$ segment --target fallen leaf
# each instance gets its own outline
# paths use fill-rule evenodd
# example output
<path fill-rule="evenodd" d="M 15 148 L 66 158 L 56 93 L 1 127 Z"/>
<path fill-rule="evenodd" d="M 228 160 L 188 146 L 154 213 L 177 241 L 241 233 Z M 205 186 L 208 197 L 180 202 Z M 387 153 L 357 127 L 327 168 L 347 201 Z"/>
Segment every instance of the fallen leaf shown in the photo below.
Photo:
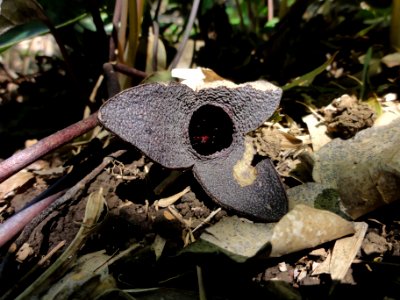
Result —
<path fill-rule="evenodd" d="M 313 247 L 338 238 L 354 233 L 354 228 L 352 222 L 347 221 L 339 216 L 326 210 L 316 209 L 302 204 L 298 204 L 277 223 L 273 230 L 272 240 L 271 238 L 272 249 L 271 256 L 276 257 Z"/>
<path fill-rule="evenodd" d="M 0 199 L 4 199 L 8 197 L 12 196 L 18 192 L 18 189 L 22 188 L 22 187 L 30 182 L 34 177 L 32 173 L 28 172 L 27 172 L 23 170 L 15 174 L 0 184 Z"/>
<path fill-rule="evenodd" d="M 254 223 L 235 217 L 225 217 L 219 222 L 212 226 L 208 227 L 200 237 L 200 239 L 208 242 L 219 248 L 223 252 L 236 261 L 242 262 L 255 255 L 262 249 L 268 249 L 272 233 L 273 223 L 263 224 L 265 223 Z"/>
<path fill-rule="evenodd" d="M 214 225 L 207 228 L 205 232 L 200 236 L 200 241 L 204 241 L 208 244 L 199 244 L 186 251 L 191 252 L 211 253 L 222 252 L 232 259 L 238 262 L 243 262 L 252 257 L 260 253 L 276 257 L 313 247 L 338 238 L 354 233 L 353 223 L 346 220 L 335 214 L 325 210 L 317 209 L 302 204 L 298 204 L 277 223 L 254 223 L 235 217 L 226 217 Z"/>

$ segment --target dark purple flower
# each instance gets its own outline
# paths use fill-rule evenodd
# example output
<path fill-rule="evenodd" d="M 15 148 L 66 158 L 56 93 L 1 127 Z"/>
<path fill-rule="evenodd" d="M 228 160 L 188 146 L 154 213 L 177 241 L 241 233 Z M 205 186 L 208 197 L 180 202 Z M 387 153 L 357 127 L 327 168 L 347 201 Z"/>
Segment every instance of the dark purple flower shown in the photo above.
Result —
<path fill-rule="evenodd" d="M 269 159 L 263 159 L 254 166 L 253 153 L 245 143 L 245 134 L 257 128 L 273 114 L 279 103 L 282 93 L 281 89 L 265 81 L 260 81 L 237 85 L 230 83 L 228 87 L 225 80 L 195 91 L 183 84 L 173 83 L 149 83 L 125 90 L 113 97 L 102 106 L 99 112 L 99 120 L 108 129 L 124 140 L 134 145 L 150 158 L 167 168 L 175 169 L 182 168 L 192 168 L 194 175 L 209 196 L 221 206 L 253 219 L 265 221 L 276 221 L 287 212 L 287 198 L 279 177 Z"/>

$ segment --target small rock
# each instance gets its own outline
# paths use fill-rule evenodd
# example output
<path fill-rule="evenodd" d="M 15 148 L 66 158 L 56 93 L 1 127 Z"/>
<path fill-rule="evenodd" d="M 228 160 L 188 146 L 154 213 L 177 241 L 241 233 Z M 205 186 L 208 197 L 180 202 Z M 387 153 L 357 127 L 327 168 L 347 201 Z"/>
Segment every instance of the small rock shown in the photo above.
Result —
<path fill-rule="evenodd" d="M 399 241 L 395 241 L 397 242 L 392 243 L 393 251 L 392 255 L 394 256 L 398 256 L 396 257 L 400 256 L 400 243 Z"/>
<path fill-rule="evenodd" d="M 312 277 L 308 276 L 304 278 L 303 278 L 300 283 L 300 284 L 304 286 L 308 286 L 319 285 L 320 283 L 320 279 L 317 277 Z"/>
<path fill-rule="evenodd" d="M 287 270 L 287 266 L 285 262 L 282 262 L 278 264 L 278 267 L 281 272 L 286 272 Z"/>
<path fill-rule="evenodd" d="M 390 245 L 386 240 L 386 239 L 375 232 L 371 231 L 366 236 L 363 242 L 362 247 L 362 251 L 363 251 L 365 255 L 369 256 L 370 255 L 378 255 L 383 254 L 389 250 L 390 249 Z"/>

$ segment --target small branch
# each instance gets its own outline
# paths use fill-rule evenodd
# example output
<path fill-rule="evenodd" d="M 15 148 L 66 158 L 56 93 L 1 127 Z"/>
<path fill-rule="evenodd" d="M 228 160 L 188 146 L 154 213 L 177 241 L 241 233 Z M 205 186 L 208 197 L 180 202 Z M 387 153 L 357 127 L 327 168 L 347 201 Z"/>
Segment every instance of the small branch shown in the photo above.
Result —
<path fill-rule="evenodd" d="M 171 70 L 176 67 L 183 53 L 183 51 L 187 43 L 191 31 L 193 27 L 194 22 L 197 15 L 198 10 L 200 2 L 200 0 L 194 0 L 189 18 L 189 20 L 185 29 L 182 40 L 180 44 L 177 52 L 175 56 L 168 69 Z"/>
<path fill-rule="evenodd" d="M 104 198 L 102 198 L 103 189 L 101 188 L 96 192 L 91 193 L 88 198 L 85 210 L 85 214 L 78 232 L 65 251 L 59 256 L 55 262 L 38 277 L 20 294 L 14 299 L 30 299 L 39 298 L 39 294 L 44 291 L 46 286 L 63 276 L 70 266 L 76 262 L 78 252 L 83 246 L 86 240 L 99 223 L 104 204 Z M 32 269 L 21 279 L 23 284 L 24 282 L 30 275 L 35 273 L 37 266 Z M 7 296 L 13 294 L 15 285 L 7 292 Z"/>
<path fill-rule="evenodd" d="M 117 64 L 113 64 L 114 70 L 119 72 L 125 75 L 135 77 L 141 78 L 143 79 L 147 77 L 148 75 L 148 74 L 135 68 L 119 63 L 115 63 Z"/>
<path fill-rule="evenodd" d="M 89 131 L 98 125 L 97 112 L 91 115 L 87 118 L 65 128 L 39 141 L 32 146 L 18 152 L 9 158 L 0 163 L 0 183 L 7 179 L 9 177 L 35 161 L 45 155 L 59 147 L 69 142 L 75 138 Z"/>

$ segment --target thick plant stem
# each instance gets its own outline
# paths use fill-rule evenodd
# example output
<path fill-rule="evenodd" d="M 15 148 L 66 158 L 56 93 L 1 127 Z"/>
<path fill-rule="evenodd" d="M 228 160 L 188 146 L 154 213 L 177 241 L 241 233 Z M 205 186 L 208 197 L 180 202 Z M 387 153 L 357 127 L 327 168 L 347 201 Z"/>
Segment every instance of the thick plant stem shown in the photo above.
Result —
<path fill-rule="evenodd" d="M 390 30 L 390 39 L 391 45 L 395 50 L 400 51 L 400 0 L 393 0 L 392 3 L 391 25 Z"/>
<path fill-rule="evenodd" d="M 1 247 L 13 238 L 17 234 L 35 217 L 65 192 L 61 191 L 42 200 L 38 202 L 18 213 L 7 219 L 4 223 L 0 224 L 0 247 Z"/>
<path fill-rule="evenodd" d="M 91 115 L 87 118 L 65 128 L 41 140 L 32 146 L 18 152 L 9 158 L 0 163 L 0 183 L 7 179 L 9 177 L 35 161 L 45 155 L 59 147 L 69 142 L 75 138 L 89 131 L 98 125 L 97 112 Z"/>

